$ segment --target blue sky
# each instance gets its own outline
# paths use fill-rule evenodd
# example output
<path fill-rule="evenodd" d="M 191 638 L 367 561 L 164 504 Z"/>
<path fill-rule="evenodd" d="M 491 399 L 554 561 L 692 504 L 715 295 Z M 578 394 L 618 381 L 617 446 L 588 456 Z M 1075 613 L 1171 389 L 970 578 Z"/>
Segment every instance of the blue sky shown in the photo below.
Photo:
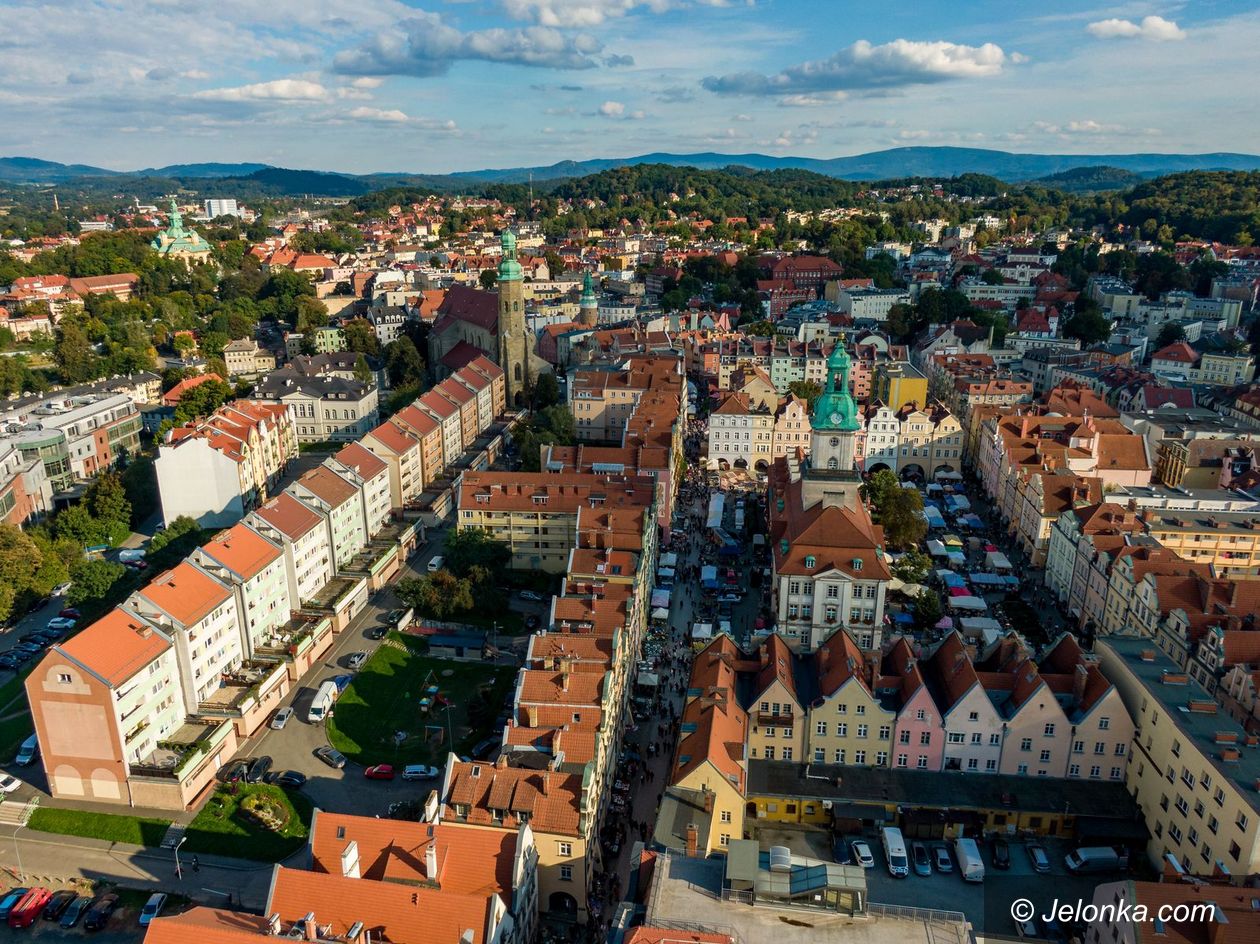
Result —
<path fill-rule="evenodd" d="M 0 0 L 0 155 L 25 155 L 125 169 L 193 161 L 251 161 L 328 170 L 441 172 L 664 151 L 756 152 L 828 157 L 907 145 L 953 145 L 1059 153 L 1260 151 L 1254 100 L 1256 49 L 1260 49 L 1260 0 L 1196 0 L 1192 3 L 962 0 L 878 4 L 848 0 L 208 0 Z"/>

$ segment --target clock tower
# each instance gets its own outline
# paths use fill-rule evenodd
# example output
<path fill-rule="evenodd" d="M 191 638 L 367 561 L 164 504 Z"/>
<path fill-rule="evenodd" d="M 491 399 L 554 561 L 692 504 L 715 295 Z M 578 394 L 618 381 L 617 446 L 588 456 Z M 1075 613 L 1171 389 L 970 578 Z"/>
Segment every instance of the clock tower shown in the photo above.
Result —
<path fill-rule="evenodd" d="M 857 502 L 861 479 L 855 468 L 856 434 L 861 426 L 855 403 L 849 389 L 851 361 L 845 348 L 845 338 L 841 334 L 828 359 L 828 376 L 825 390 L 815 402 L 811 416 L 811 451 L 808 468 L 803 475 L 805 493 L 816 500 L 853 507 Z M 814 502 L 806 500 L 807 507 Z"/>

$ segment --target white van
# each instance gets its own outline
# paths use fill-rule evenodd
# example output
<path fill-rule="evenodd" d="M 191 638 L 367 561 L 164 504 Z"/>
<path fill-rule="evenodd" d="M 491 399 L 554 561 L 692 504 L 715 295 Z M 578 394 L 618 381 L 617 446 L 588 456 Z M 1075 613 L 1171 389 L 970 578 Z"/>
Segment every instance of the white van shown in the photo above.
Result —
<path fill-rule="evenodd" d="M 966 838 L 960 838 L 955 841 L 954 850 L 961 877 L 968 882 L 983 882 L 985 875 L 985 869 L 978 846 L 974 839 Z"/>
<path fill-rule="evenodd" d="M 338 694 L 338 688 L 336 682 L 332 680 L 327 680 L 321 684 L 314 697 L 308 712 L 307 721 L 312 724 L 319 724 L 332 714 L 332 708 Z"/>
<path fill-rule="evenodd" d="M 901 831 L 895 827 L 884 827 L 882 831 L 882 841 L 887 869 L 892 877 L 901 878 L 909 875 L 909 864 L 906 847 Z"/>
<path fill-rule="evenodd" d="M 437 555 L 430 560 L 427 566 L 428 572 L 432 573 L 437 571 L 443 567 L 445 562 L 444 556 L 440 555 Z"/>

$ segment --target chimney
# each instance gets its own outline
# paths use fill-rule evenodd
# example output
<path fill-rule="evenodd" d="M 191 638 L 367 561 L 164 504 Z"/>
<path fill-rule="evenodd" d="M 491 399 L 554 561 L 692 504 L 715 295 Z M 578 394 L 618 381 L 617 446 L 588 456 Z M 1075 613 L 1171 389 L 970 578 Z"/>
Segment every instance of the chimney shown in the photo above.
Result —
<path fill-rule="evenodd" d="M 506 769 L 508 765 L 508 757 L 506 752 L 502 752 L 495 760 L 495 765 L 496 769 Z"/>
<path fill-rule="evenodd" d="M 703 791 L 704 809 L 705 814 L 711 814 L 713 809 L 714 799 L 714 792 L 710 790 L 706 789 Z"/>
<path fill-rule="evenodd" d="M 689 859 L 698 857 L 698 831 L 697 826 L 693 823 L 689 823 L 686 828 L 686 855 Z"/>
<path fill-rule="evenodd" d="M 309 942 L 317 941 L 318 937 L 318 930 L 315 918 L 314 912 L 308 912 L 303 919 L 304 939 Z"/>
<path fill-rule="evenodd" d="M 1076 664 L 1073 674 L 1073 699 L 1075 703 L 1079 705 L 1083 698 L 1088 679 L 1088 669 L 1083 664 Z"/>
<path fill-rule="evenodd" d="M 279 936 L 281 932 L 281 921 L 279 913 L 271 913 L 268 918 L 268 926 L 267 933 L 272 936 Z"/>
<path fill-rule="evenodd" d="M 436 838 L 428 843 L 425 852 L 425 867 L 426 877 L 431 881 L 438 882 L 438 868 L 436 844 Z"/>

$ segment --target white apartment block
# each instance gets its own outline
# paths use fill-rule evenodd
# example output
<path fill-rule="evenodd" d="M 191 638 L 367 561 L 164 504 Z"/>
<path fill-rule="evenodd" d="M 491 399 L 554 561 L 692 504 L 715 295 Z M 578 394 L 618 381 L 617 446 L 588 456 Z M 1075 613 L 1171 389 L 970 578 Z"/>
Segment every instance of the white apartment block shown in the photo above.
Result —
<path fill-rule="evenodd" d="M 359 444 L 355 443 L 345 447 L 334 456 L 326 459 L 324 465 L 358 490 L 361 507 L 361 513 L 366 529 L 366 537 L 369 541 L 389 522 L 391 510 L 391 490 L 388 464 Z"/>
<path fill-rule="evenodd" d="M 344 567 L 367 545 L 367 530 L 360 490 L 355 485 L 338 475 L 330 468 L 320 466 L 306 473 L 285 491 L 322 517 L 326 523 L 333 559 L 334 573 Z"/>
<path fill-rule="evenodd" d="M 283 546 L 268 540 L 241 522 L 194 551 L 190 558 L 195 564 L 233 589 L 237 599 L 238 612 L 242 615 L 240 630 L 246 656 L 252 658 L 259 645 L 267 641 L 273 631 L 287 622 L 295 608 L 289 593 L 289 583 Z"/>
<path fill-rule="evenodd" d="M 290 598 L 296 610 L 312 599 L 335 576 L 329 531 L 323 517 L 287 492 L 283 492 L 274 499 L 254 511 L 247 519 L 249 526 L 274 543 L 279 543 L 284 549 Z"/>

